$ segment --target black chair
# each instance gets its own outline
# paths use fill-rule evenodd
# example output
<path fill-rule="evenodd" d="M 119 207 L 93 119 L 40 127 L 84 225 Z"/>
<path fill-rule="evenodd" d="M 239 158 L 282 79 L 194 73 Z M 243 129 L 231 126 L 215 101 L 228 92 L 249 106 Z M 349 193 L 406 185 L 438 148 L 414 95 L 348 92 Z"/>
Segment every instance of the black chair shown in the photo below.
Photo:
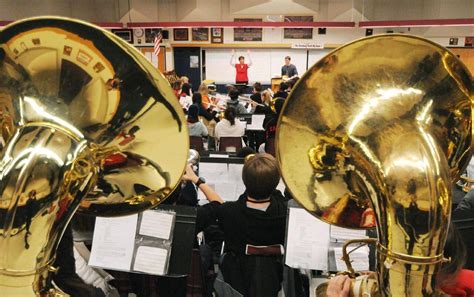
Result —
<path fill-rule="evenodd" d="M 202 137 L 198 136 L 190 136 L 190 148 L 198 151 L 199 152 L 203 151 L 204 150 L 203 141 Z"/>
<path fill-rule="evenodd" d="M 242 147 L 242 138 L 240 137 L 220 137 L 219 140 L 219 151 L 222 152 L 235 152 L 239 151 Z"/>

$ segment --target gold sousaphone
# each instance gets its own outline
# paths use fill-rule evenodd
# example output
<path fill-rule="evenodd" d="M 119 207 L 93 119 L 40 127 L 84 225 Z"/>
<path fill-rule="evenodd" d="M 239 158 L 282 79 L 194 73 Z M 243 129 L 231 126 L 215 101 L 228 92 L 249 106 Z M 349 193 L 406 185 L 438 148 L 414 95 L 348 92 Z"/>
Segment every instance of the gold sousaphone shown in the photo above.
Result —
<path fill-rule="evenodd" d="M 58 292 L 50 283 L 56 248 L 66 226 L 77 209 L 83 213 L 101 216 L 120 216 L 139 212 L 159 204 L 176 187 L 182 176 L 188 156 L 188 133 L 182 110 L 165 78 L 133 47 L 113 34 L 90 24 L 75 20 L 49 17 L 23 20 L 12 24 L 0 30 L 0 124 L 0 296 L 57 296 Z"/>
<path fill-rule="evenodd" d="M 353 228 L 368 228 L 367 217 L 374 212 L 378 234 L 377 247 L 377 294 L 384 296 L 432 296 L 438 294 L 435 275 L 445 259 L 443 253 L 451 212 L 451 187 L 471 158 L 472 98 L 474 88 L 470 73 L 458 58 L 446 49 L 430 41 L 412 36 L 391 34 L 365 38 L 340 47 L 315 64 L 298 82 L 284 106 L 277 130 L 277 156 L 285 183 L 296 200 L 315 216 L 331 224 Z M 353 294 L 374 293 L 369 281 L 353 285 Z"/>

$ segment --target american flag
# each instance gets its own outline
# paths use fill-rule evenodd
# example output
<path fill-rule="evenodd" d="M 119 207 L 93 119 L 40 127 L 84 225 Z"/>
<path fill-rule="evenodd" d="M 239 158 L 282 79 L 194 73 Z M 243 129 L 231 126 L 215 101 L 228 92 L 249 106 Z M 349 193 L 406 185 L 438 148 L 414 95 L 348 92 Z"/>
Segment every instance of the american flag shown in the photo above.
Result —
<path fill-rule="evenodd" d="M 155 56 L 159 56 L 158 55 L 160 51 L 160 46 L 162 39 L 162 35 L 161 31 L 155 35 L 154 42 L 154 52 Z"/>

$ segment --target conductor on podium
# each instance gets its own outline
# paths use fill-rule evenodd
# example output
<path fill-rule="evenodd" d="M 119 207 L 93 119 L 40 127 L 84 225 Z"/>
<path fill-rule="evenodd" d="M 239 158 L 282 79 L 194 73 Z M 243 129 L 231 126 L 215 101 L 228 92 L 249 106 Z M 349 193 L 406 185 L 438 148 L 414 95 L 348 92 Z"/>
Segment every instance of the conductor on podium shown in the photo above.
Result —
<path fill-rule="evenodd" d="M 245 62 L 245 57 L 243 56 L 239 56 L 238 61 L 240 62 L 236 63 L 234 59 L 235 55 L 235 50 L 232 50 L 232 54 L 230 62 L 230 66 L 235 67 L 236 73 L 236 84 L 241 84 L 246 86 L 247 85 L 249 81 L 248 76 L 248 68 L 252 65 L 252 61 L 250 57 L 250 50 L 246 50 L 249 58 L 249 62 L 247 65 Z"/>

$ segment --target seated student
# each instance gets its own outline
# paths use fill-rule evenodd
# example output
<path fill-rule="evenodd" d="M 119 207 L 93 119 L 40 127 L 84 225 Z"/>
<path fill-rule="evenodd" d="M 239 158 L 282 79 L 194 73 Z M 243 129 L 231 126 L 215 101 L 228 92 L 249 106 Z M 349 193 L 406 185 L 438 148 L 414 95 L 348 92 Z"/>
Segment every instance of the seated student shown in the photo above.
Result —
<path fill-rule="evenodd" d="M 190 94 L 192 94 L 192 86 L 189 82 L 189 78 L 186 76 L 182 76 L 181 75 L 180 80 L 184 86 L 184 84 L 188 84 L 190 87 Z"/>
<path fill-rule="evenodd" d="M 201 84 L 199 87 L 198 91 L 201 95 L 202 99 L 203 108 L 208 109 L 212 108 L 212 106 L 210 104 L 212 103 L 209 95 L 209 91 L 208 87 L 204 84 Z"/>
<path fill-rule="evenodd" d="M 467 251 L 461 235 L 454 224 L 451 224 L 449 228 L 444 250 L 444 257 L 450 259 L 450 261 L 442 264 L 441 268 L 436 275 L 437 285 L 440 287 L 442 291 L 450 296 L 474 296 L 474 271 L 472 270 L 463 269 L 466 259 Z"/>
<path fill-rule="evenodd" d="M 60 242 L 56 253 L 57 257 L 55 258 L 54 267 L 60 268 L 57 273 L 53 274 L 52 277 L 56 285 L 61 289 L 73 296 L 84 297 L 88 296 L 97 297 L 106 297 L 105 292 L 100 289 L 85 283 L 83 279 L 77 274 L 76 270 L 74 254 L 74 244 L 72 231 L 72 227 L 68 226 L 65 231 L 63 236 Z M 105 280 L 96 280 L 102 283 L 104 288 L 109 286 Z"/>
<path fill-rule="evenodd" d="M 193 105 L 196 105 L 198 108 L 198 115 L 203 117 L 204 118 L 208 121 L 214 120 L 218 123 L 219 119 L 216 115 L 217 113 L 216 111 L 212 111 L 209 109 L 205 109 L 203 106 L 202 100 L 202 96 L 199 92 L 195 92 L 192 97 Z"/>
<path fill-rule="evenodd" d="M 195 183 L 208 199 L 210 203 L 198 208 L 196 227 L 198 232 L 217 220 L 220 228 L 224 234 L 225 245 L 224 249 L 225 253 L 220 267 L 225 281 L 242 294 L 247 297 L 263 296 L 268 297 L 277 296 L 281 286 L 283 265 L 281 256 L 264 256 L 246 255 L 246 248 L 247 244 L 255 246 L 266 246 L 280 244 L 284 244 L 286 222 L 287 206 L 284 196 L 276 188 L 280 180 L 280 176 L 277 161 L 270 154 L 257 154 L 245 162 L 242 172 L 242 179 L 246 189 L 237 201 L 223 203 L 222 199 L 193 172 L 189 165 L 183 179 Z"/>
<path fill-rule="evenodd" d="M 178 99 L 180 98 L 182 83 L 180 80 L 178 80 L 172 83 L 172 87 L 173 91 Z"/>
<path fill-rule="evenodd" d="M 193 103 L 190 91 L 191 91 L 189 84 L 183 84 L 181 91 L 181 93 L 179 99 L 180 104 L 186 113 L 189 108 L 189 106 Z"/>
<path fill-rule="evenodd" d="M 187 118 L 187 123 L 189 134 L 189 136 L 193 136 L 204 137 L 208 136 L 208 131 L 206 127 L 203 123 L 199 121 L 198 116 L 198 109 L 197 105 L 192 104 L 189 108 Z"/>
<path fill-rule="evenodd" d="M 187 83 L 183 83 L 181 88 L 181 92 L 180 96 L 191 96 L 191 86 Z"/>
<path fill-rule="evenodd" d="M 271 105 L 272 97 L 269 91 L 267 90 L 266 90 L 261 93 L 261 103 L 265 106 L 257 105 L 255 108 L 254 114 L 266 114 L 264 115 L 272 114 L 273 112 L 271 108 Z"/>
<path fill-rule="evenodd" d="M 224 118 L 216 125 L 215 132 L 215 136 L 218 140 L 221 137 L 242 137 L 245 133 L 245 126 L 240 120 L 236 119 L 236 110 L 232 106 L 228 106 L 224 113 Z"/>
<path fill-rule="evenodd" d="M 271 97 L 269 92 L 267 91 L 262 92 L 262 87 L 261 83 L 257 82 L 253 84 L 253 93 L 250 97 L 250 98 L 253 102 L 251 103 L 256 102 L 252 105 L 252 109 L 254 114 L 265 114 L 271 112 L 271 110 L 269 106 L 270 105 Z M 256 103 L 263 104 L 265 106 L 254 104 Z M 266 96 L 265 98 L 263 97 Z"/>
<path fill-rule="evenodd" d="M 258 103 L 262 103 L 261 93 L 262 91 L 262 86 L 260 82 L 255 82 L 253 85 L 252 95 L 249 98 Z"/>
<path fill-rule="evenodd" d="M 288 95 L 288 90 L 289 86 L 288 83 L 284 82 L 281 82 L 280 84 L 279 91 L 274 94 L 273 98 L 282 98 L 286 99 Z"/>
<path fill-rule="evenodd" d="M 229 94 L 230 100 L 227 100 L 226 105 L 227 103 L 227 107 L 234 107 L 234 110 L 235 108 L 237 114 L 243 114 L 248 113 L 248 112 L 245 107 L 241 104 L 240 103 L 238 99 L 239 95 L 239 93 L 237 90 L 233 89 L 229 92 Z"/>
<path fill-rule="evenodd" d="M 471 189 L 463 198 L 459 204 L 457 205 L 456 210 L 474 210 L 474 189 Z"/>
<path fill-rule="evenodd" d="M 274 104 L 275 112 L 267 113 L 263 122 L 263 127 L 265 130 L 265 143 L 259 148 L 259 152 L 269 151 L 269 148 L 265 146 L 269 139 L 274 139 L 276 134 L 276 130 L 279 117 L 285 101 L 282 99 L 276 99 L 275 103 Z"/>

